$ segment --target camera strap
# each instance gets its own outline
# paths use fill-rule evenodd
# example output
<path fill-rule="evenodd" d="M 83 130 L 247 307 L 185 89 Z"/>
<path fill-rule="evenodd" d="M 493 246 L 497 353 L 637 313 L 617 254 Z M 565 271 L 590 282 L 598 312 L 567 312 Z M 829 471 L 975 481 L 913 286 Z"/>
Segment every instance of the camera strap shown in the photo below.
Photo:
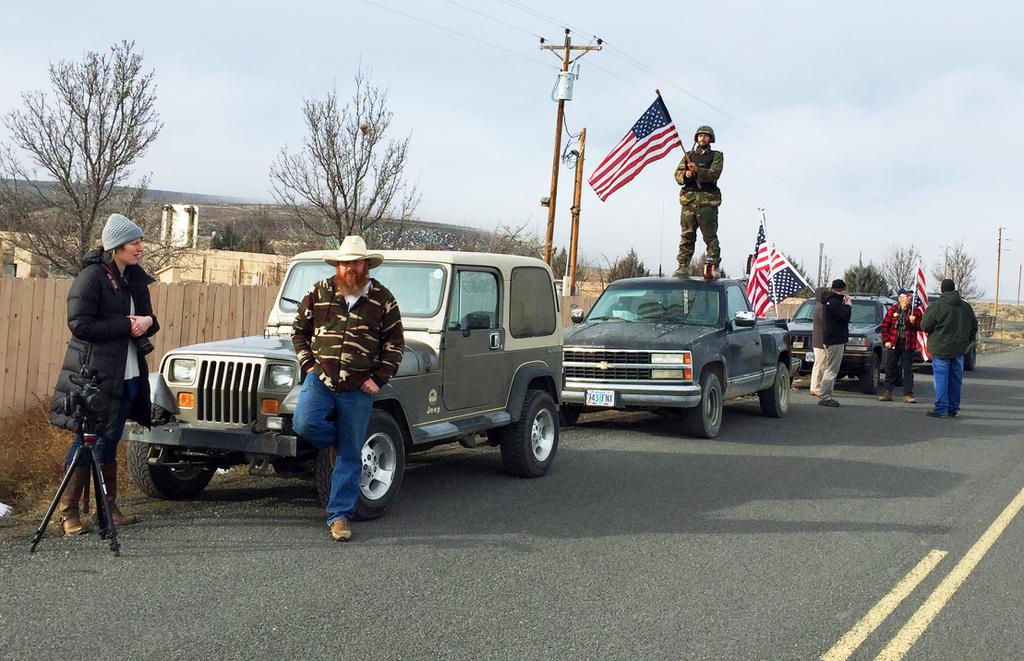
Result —
<path fill-rule="evenodd" d="M 105 263 L 100 263 L 105 272 L 111 287 L 115 293 L 119 293 L 122 286 L 118 282 L 111 268 Z"/>

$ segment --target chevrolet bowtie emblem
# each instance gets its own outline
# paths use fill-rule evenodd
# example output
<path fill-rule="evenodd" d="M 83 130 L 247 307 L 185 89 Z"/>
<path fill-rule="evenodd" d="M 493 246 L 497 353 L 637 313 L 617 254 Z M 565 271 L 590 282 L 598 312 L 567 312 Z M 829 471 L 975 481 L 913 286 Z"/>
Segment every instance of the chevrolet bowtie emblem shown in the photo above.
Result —
<path fill-rule="evenodd" d="M 609 369 L 612 366 L 607 361 L 603 361 L 599 363 L 598 362 L 597 367 L 598 369 L 605 370 Z"/>

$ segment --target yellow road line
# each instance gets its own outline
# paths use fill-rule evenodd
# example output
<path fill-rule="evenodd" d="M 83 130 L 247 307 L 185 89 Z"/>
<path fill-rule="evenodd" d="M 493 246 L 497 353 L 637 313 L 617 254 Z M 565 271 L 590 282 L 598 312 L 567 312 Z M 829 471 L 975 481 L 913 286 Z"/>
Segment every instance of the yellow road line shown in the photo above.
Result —
<path fill-rule="evenodd" d="M 946 551 L 932 550 L 913 568 L 847 633 L 827 652 L 821 656 L 822 661 L 846 661 L 867 638 L 917 586 L 938 564 L 947 555 Z"/>
<path fill-rule="evenodd" d="M 927 599 L 877 657 L 875 661 L 894 661 L 902 659 L 980 561 L 1009 524 L 1024 506 L 1024 489 L 1022 489 Z"/>

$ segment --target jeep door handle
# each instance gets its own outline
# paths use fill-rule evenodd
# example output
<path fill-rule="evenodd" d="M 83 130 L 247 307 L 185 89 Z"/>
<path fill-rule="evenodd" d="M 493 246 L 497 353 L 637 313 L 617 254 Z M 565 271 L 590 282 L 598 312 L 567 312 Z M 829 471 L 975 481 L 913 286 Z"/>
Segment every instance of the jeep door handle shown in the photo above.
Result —
<path fill-rule="evenodd" d="M 501 348 L 501 336 L 500 332 L 492 332 L 489 337 L 489 348 L 492 350 L 497 350 Z"/>

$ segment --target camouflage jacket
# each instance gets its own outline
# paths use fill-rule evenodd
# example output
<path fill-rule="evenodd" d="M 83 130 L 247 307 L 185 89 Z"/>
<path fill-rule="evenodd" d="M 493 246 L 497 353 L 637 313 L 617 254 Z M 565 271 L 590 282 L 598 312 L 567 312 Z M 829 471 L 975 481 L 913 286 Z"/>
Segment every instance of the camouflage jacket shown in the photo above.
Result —
<path fill-rule="evenodd" d="M 678 184 L 684 188 L 680 192 L 680 201 L 684 206 L 689 204 L 717 206 L 721 205 L 721 192 L 717 185 L 724 167 L 724 157 L 723 152 L 709 149 L 703 154 L 696 150 L 686 153 L 675 171 L 675 178 Z M 685 179 L 686 165 L 691 160 L 698 164 L 696 176 L 690 179 Z"/>
<path fill-rule="evenodd" d="M 350 310 L 343 295 L 335 290 L 334 278 L 327 278 L 316 283 L 301 301 L 293 327 L 292 342 L 301 366 L 304 372 L 313 367 L 318 378 L 329 388 L 336 391 L 355 389 L 371 377 L 380 388 L 396 374 L 404 353 L 404 334 L 399 307 L 391 292 L 372 278 L 369 291 Z"/>

